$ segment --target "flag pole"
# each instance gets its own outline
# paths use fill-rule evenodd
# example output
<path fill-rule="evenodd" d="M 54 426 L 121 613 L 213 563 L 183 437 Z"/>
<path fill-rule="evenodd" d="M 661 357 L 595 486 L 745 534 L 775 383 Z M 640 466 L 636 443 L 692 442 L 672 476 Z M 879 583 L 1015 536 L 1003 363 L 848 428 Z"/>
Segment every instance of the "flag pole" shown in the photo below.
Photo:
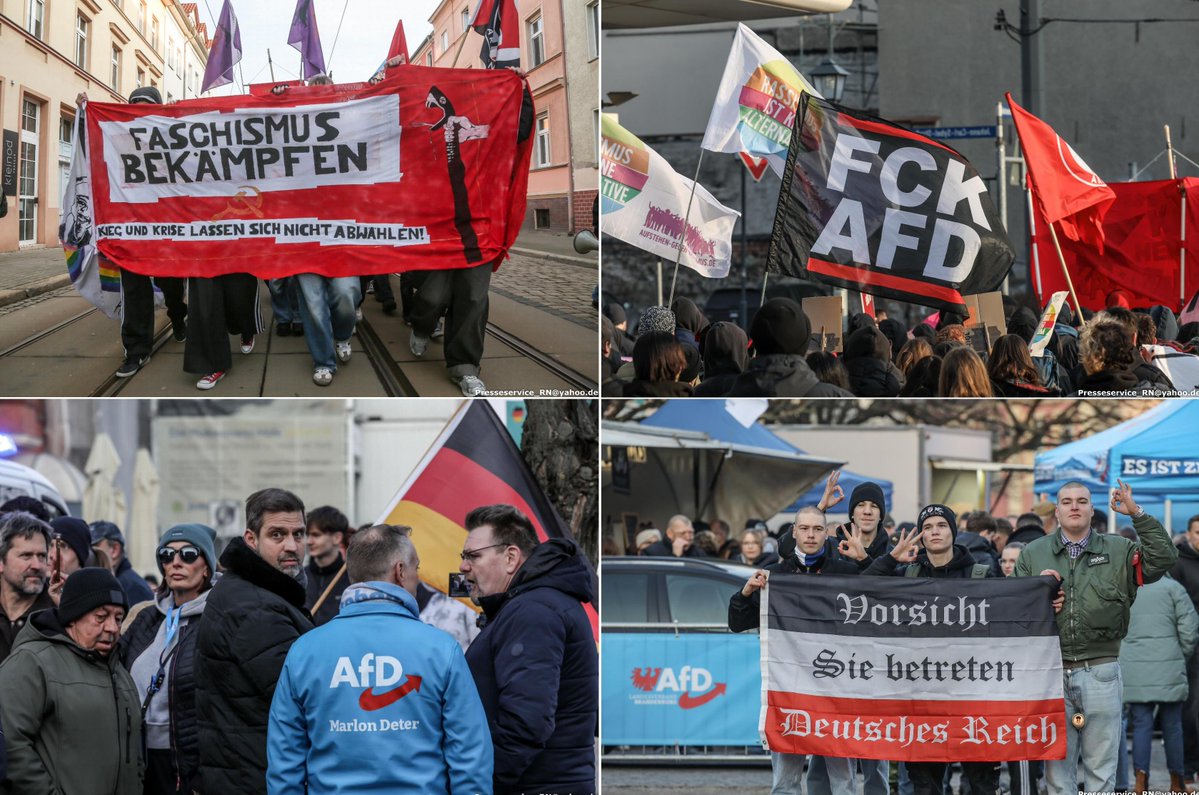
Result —
<path fill-rule="evenodd" d="M 271 83 L 275 82 L 275 78 L 273 68 L 273 62 L 271 57 L 270 48 L 267 49 L 268 55 L 268 66 L 270 71 L 271 79 Z"/>
<path fill-rule="evenodd" d="M 1181 195 L 1180 240 L 1180 306 L 1185 306 L 1187 297 L 1185 290 L 1186 229 L 1187 195 L 1185 188 L 1182 184 L 1177 184 Z M 1169 159 L 1170 175 L 1171 180 L 1177 180 L 1175 157 L 1169 125 L 1164 125 L 1165 134 Z"/>
<path fill-rule="evenodd" d="M 764 271 L 762 289 L 760 298 L 759 309 L 764 304 L 766 296 L 767 284 L 768 276 L 770 271 Z"/>
<path fill-rule="evenodd" d="M 701 147 L 700 154 L 686 210 L 684 215 L 682 228 L 680 235 L 679 245 L 673 272 L 668 306 L 673 303 L 673 295 L 674 295 L 678 271 L 685 242 L 689 221 L 689 216 L 701 166 L 704 153 L 705 150 Z"/>
<path fill-rule="evenodd" d="M 661 259 L 657 259 L 657 305 L 662 306 L 663 288 L 663 271 Z"/>
<path fill-rule="evenodd" d="M 1050 222 L 1047 224 L 1070 292 L 1075 304 L 1075 307 L 1080 323 L 1083 316 L 1082 309 L 1074 288 L 1055 229 L 1054 224 Z"/>

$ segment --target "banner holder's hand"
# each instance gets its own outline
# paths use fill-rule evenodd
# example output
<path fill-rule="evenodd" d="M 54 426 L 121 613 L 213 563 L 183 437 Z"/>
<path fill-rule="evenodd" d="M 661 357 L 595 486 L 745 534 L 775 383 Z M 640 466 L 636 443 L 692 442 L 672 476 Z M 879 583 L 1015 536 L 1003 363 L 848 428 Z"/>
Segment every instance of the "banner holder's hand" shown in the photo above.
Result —
<path fill-rule="evenodd" d="M 743 587 L 740 593 L 745 597 L 749 597 L 755 592 L 765 587 L 768 579 L 768 572 L 764 570 L 760 569 L 754 572 Z"/>
<path fill-rule="evenodd" d="M 1055 614 L 1058 614 L 1063 609 L 1065 597 L 1064 590 L 1061 586 L 1062 576 L 1058 571 L 1051 569 L 1045 569 L 1040 572 L 1038 576 L 1054 576 L 1058 582 L 1058 587 L 1052 600 Z"/>

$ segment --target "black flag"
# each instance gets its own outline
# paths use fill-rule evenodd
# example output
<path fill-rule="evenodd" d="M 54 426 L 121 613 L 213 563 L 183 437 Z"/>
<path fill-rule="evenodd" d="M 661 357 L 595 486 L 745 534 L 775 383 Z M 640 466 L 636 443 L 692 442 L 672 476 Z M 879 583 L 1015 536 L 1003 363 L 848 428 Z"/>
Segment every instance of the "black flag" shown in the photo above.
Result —
<path fill-rule="evenodd" d="M 965 312 L 964 295 L 996 290 L 1014 262 L 1014 251 L 981 177 L 969 162 L 954 149 L 882 119 L 853 111 L 804 93 L 789 148 L 767 262 L 768 270 L 817 280 L 883 297 Z"/>

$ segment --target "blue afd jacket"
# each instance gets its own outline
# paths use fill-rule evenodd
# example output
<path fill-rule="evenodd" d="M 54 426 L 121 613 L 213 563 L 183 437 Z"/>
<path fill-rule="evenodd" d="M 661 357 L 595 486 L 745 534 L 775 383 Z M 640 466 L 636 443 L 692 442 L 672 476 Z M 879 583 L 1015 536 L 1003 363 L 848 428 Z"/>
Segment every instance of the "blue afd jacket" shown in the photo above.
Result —
<path fill-rule="evenodd" d="M 557 795 L 582 795 L 595 791 L 594 739 L 597 727 L 598 695 L 598 656 L 590 624 L 580 601 L 592 601 L 592 576 L 571 540 L 552 539 L 539 545 L 524 563 L 506 592 L 483 597 L 480 601 L 489 621 L 467 651 L 467 658 L 485 708 L 495 746 L 496 759 L 494 788 L 496 795 L 550 793 Z"/>
<path fill-rule="evenodd" d="M 368 582 L 349 587 L 344 594 L 340 614 L 302 637 L 289 650 L 271 705 L 267 743 L 269 795 L 324 795 L 328 793 L 431 795 L 491 795 L 493 752 L 485 714 L 460 646 L 449 634 L 420 622 L 416 600 L 402 588 L 383 582 Z"/>

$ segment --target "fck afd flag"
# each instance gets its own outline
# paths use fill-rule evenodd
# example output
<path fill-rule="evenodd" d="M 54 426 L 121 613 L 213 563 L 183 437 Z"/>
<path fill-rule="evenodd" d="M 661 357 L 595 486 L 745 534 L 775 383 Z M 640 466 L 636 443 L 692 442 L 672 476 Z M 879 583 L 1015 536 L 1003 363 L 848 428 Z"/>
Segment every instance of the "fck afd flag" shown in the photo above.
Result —
<path fill-rule="evenodd" d="M 87 142 L 98 251 L 121 267 L 146 275 L 211 277 L 240 271 L 271 279 L 308 271 L 331 277 L 498 264 L 515 241 L 525 211 L 531 138 L 519 123 L 525 82 L 511 71 L 453 70 L 411 66 L 396 70 L 378 85 L 291 86 L 283 96 L 265 94 L 190 100 L 169 105 L 88 103 Z"/>
<path fill-rule="evenodd" d="M 879 118 L 854 112 L 832 102 L 804 94 L 788 152 L 767 261 L 767 269 L 793 276 L 812 276 L 821 281 L 877 296 L 966 313 L 963 295 L 995 291 L 1014 262 L 1013 248 L 983 181 L 971 164 L 952 148 Z"/>
<path fill-rule="evenodd" d="M 1064 758 L 1067 743 L 1060 645 L 1051 600 L 1050 578 L 963 580 L 830 576 L 771 578 L 761 602 L 763 698 L 759 729 L 772 750 L 787 753 L 894 760 L 908 762 L 1037 760 Z"/>
<path fill-rule="evenodd" d="M 484 66 L 489 69 L 519 67 L 520 63 L 519 35 L 520 19 L 513 0 L 480 0 L 469 26 L 484 37 L 480 55 Z"/>

